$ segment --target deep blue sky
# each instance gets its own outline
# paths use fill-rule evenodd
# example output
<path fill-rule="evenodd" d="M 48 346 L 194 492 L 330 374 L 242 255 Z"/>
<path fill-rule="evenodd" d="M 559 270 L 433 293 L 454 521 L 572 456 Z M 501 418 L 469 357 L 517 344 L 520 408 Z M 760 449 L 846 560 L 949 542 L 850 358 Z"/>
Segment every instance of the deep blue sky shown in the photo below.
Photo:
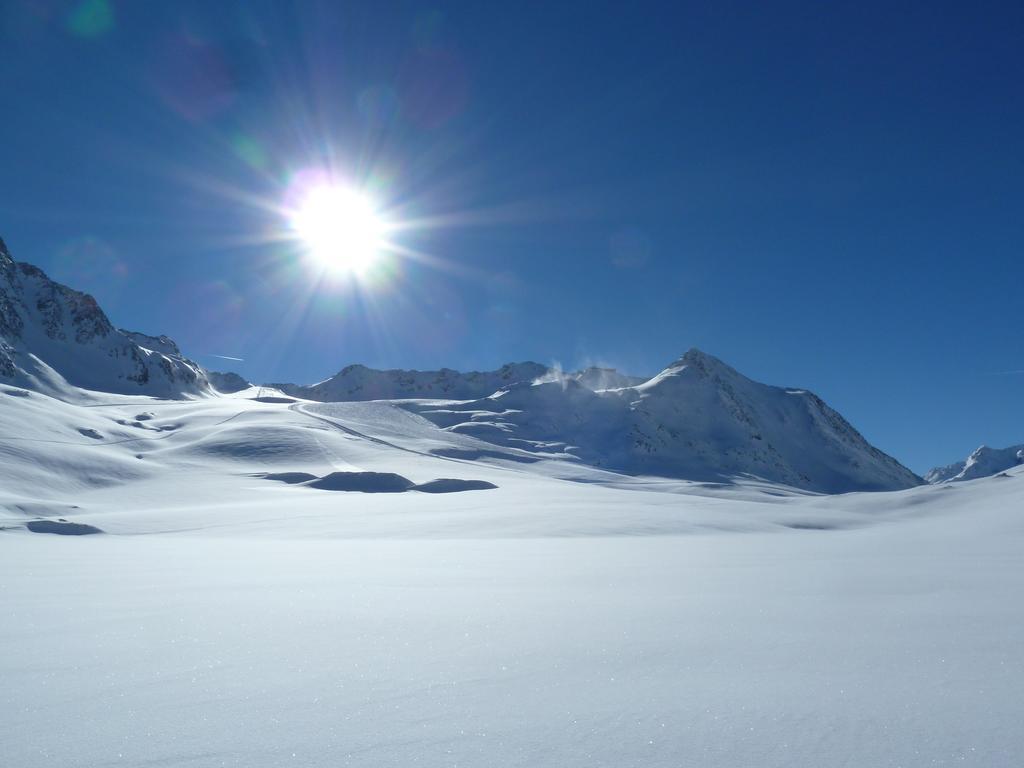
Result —
<path fill-rule="evenodd" d="M 116 324 L 169 335 L 208 368 L 235 369 L 253 380 L 315 381 L 354 361 L 376 366 L 491 368 L 509 360 L 615 365 L 634 373 L 654 373 L 691 346 L 701 346 L 759 381 L 813 388 L 880 446 L 919 471 L 961 457 L 980 443 L 1024 442 L 1024 7 L 1019 3 L 437 3 L 136 2 L 9 0 L 0 6 L 0 181 L 0 231 L 17 259 L 38 263 L 57 279 L 94 294 Z M 367 185 L 393 218 L 433 222 L 395 235 L 402 246 L 434 259 L 398 258 L 390 276 L 365 287 L 314 284 L 294 245 L 269 242 L 292 174 L 327 163 Z"/>

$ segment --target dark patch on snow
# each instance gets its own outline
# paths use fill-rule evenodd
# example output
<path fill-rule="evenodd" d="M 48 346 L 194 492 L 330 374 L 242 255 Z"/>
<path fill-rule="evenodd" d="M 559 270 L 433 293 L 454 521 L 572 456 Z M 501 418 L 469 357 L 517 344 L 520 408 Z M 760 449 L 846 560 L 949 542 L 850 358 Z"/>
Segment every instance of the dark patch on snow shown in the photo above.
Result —
<path fill-rule="evenodd" d="M 26 390 L 18 389 L 5 389 L 4 392 L 9 396 L 25 398 L 30 397 L 30 392 Z"/>
<path fill-rule="evenodd" d="M 414 487 L 414 483 L 407 478 L 394 473 L 385 473 L 368 471 L 360 472 L 350 472 L 338 471 L 309 482 L 307 487 L 335 491 L 351 491 L 367 493 L 398 493 L 407 491 Z"/>
<path fill-rule="evenodd" d="M 78 428 L 78 432 L 84 436 L 94 439 L 100 440 L 104 439 L 102 434 L 96 430 L 91 428 Z"/>
<path fill-rule="evenodd" d="M 270 480 L 324 490 L 369 493 L 403 493 L 409 491 L 418 491 L 432 494 L 453 493 L 465 491 L 494 489 L 498 486 L 486 481 L 445 478 L 437 479 L 420 484 L 415 484 L 406 477 L 393 473 L 366 471 L 337 471 L 319 478 L 309 473 L 297 472 L 262 473 L 257 476 Z"/>
<path fill-rule="evenodd" d="M 310 473 L 296 472 L 267 473 L 261 475 L 264 479 L 282 482 L 289 484 L 295 484 L 318 480 L 317 476 Z"/>
<path fill-rule="evenodd" d="M 824 523 L 804 522 L 784 523 L 785 527 L 795 530 L 825 531 L 840 530 L 839 526 Z"/>
<path fill-rule="evenodd" d="M 251 399 L 257 402 L 268 403 L 294 403 L 298 401 L 295 398 L 267 396 L 251 398 Z"/>
<path fill-rule="evenodd" d="M 26 523 L 25 526 L 29 531 L 37 533 L 45 533 L 61 535 L 71 535 L 75 536 L 96 534 L 103 533 L 102 530 L 92 525 L 62 521 L 46 520 L 34 520 Z"/>
<path fill-rule="evenodd" d="M 446 478 L 441 478 L 414 486 L 412 490 L 428 493 L 450 493 L 466 491 L 494 489 L 498 487 L 490 482 L 479 480 L 470 480 Z"/>

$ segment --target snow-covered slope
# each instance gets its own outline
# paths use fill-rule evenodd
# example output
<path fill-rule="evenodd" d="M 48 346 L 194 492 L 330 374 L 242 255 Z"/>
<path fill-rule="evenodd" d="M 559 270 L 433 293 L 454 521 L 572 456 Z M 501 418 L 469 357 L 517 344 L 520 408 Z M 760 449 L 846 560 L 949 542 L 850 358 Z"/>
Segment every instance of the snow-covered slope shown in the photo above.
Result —
<path fill-rule="evenodd" d="M 845 419 L 810 392 L 758 384 L 711 356 L 694 349 L 650 380 L 635 387 L 595 392 L 571 379 L 516 385 L 482 400 L 453 404 L 415 403 L 408 406 L 448 430 L 531 451 L 574 456 L 589 464 L 635 473 L 700 480 L 722 481 L 741 476 L 752 476 L 805 489 L 829 493 L 859 490 L 891 490 L 919 485 L 922 480 L 891 457 L 870 445 Z"/>
<path fill-rule="evenodd" d="M 570 532 L 609 533 L 843 528 L 864 526 L 889 515 L 888 501 L 870 502 L 872 494 L 832 497 L 810 494 L 762 479 L 740 476 L 725 484 L 625 474 L 581 462 L 557 448 L 510 440 L 504 446 L 462 430 L 445 429 L 408 410 L 408 401 L 316 403 L 262 396 L 256 387 L 232 395 L 180 400 L 96 393 L 87 404 L 0 384 L 0 527 L 62 516 L 113 533 L 140 533 L 231 525 L 289 527 L 296 511 L 320 522 L 306 530 L 357 536 L 391 533 L 405 535 L 563 535 Z M 618 398 L 598 395 L 573 382 L 564 391 L 557 383 L 515 387 L 492 399 L 510 406 L 528 406 L 536 415 L 529 426 L 560 437 L 580 415 L 616 418 Z M 415 495 L 395 506 L 362 494 L 353 502 L 345 493 L 360 485 L 372 491 L 399 489 Z M 924 486 L 906 492 L 944 496 L 960 488 Z M 414 501 L 441 486 L 443 502 Z M 915 504 L 893 503 L 891 513 L 915 512 Z M 1011 481 L 996 477 L 977 481 L 1000 486 Z M 578 426 L 580 436 L 594 427 Z"/>
<path fill-rule="evenodd" d="M 166 337 L 154 337 L 114 328 L 93 297 L 52 281 L 43 271 L 31 265 L 14 261 L 0 240 L 0 381 L 38 391 L 69 394 L 72 388 L 175 398 L 209 392 L 209 384 L 201 367 L 181 355 L 174 342 Z"/>
<path fill-rule="evenodd" d="M 934 468 L 927 473 L 924 479 L 930 483 L 956 482 L 975 479 L 1000 473 L 1024 463 L 1024 443 L 1001 449 L 994 449 L 984 445 L 975 450 L 967 459 L 942 467 Z"/>
<path fill-rule="evenodd" d="M 86 406 L 0 383 L 0 699 L 4 768 L 104 765 L 275 768 L 285 765 L 675 768 L 684 754 L 706 767 L 818 768 L 839 763 L 860 766 L 1016 766 L 1024 748 L 1019 701 L 1024 678 L 1024 572 L 1019 555 L 1024 538 L 1024 467 L 969 483 L 825 497 L 747 478 L 726 486 L 625 475 L 443 429 L 391 402 L 298 403 L 251 389 L 233 395 L 177 400 L 98 393 Z M 545 414 L 561 435 L 576 417 L 631 400 L 553 383 L 511 388 L 486 407 L 507 406 L 509 427 L 519 407 Z M 754 396 L 732 381 L 737 399 Z M 643 392 L 655 400 L 665 381 Z"/>
<path fill-rule="evenodd" d="M 31 768 L 114 765 L 274 768 L 285 765 L 671 768 L 690 754 L 706 767 L 818 768 L 840 762 L 860 766 L 932 765 L 1015 766 L 1024 747 L 1019 721 L 1024 619 L 1023 519 L 1024 467 L 973 482 L 885 493 L 821 496 L 749 480 L 727 487 L 618 474 L 452 433 L 388 402 L 303 403 L 243 394 L 175 401 L 102 394 L 88 407 L 0 384 L 0 704 L 5 730 L 3 765 Z M 582 387 L 541 386 L 501 394 L 509 406 L 571 402 L 590 414 L 597 396 Z"/>

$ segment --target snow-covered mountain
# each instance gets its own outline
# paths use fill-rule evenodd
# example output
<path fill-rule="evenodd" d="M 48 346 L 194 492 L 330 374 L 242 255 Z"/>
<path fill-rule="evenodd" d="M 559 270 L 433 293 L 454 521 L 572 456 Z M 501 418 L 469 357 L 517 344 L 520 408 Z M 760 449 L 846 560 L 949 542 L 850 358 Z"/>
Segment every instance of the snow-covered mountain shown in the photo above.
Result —
<path fill-rule="evenodd" d="M 211 384 L 218 392 L 228 394 L 240 391 L 251 386 L 249 382 L 238 374 L 233 372 L 227 372 L 207 371 L 206 374 Z"/>
<path fill-rule="evenodd" d="M 716 358 L 694 349 L 653 379 L 634 389 L 636 399 L 630 394 L 632 414 L 630 454 L 638 469 L 694 466 L 697 471 L 757 475 L 800 487 L 831 493 L 854 490 L 890 490 L 920 485 L 920 478 L 891 457 L 869 444 L 841 415 L 808 390 L 765 385 L 750 380 Z"/>
<path fill-rule="evenodd" d="M 41 270 L 29 264 L 14 261 L 4 243 L 0 239 L 0 381 L 29 389 L 60 395 L 69 392 L 69 386 L 91 390 L 175 398 L 209 392 L 210 386 L 202 367 L 182 356 L 173 341 L 164 336 L 155 337 L 114 328 L 93 297 L 53 281 Z"/>
<path fill-rule="evenodd" d="M 996 449 L 982 445 L 965 459 L 943 467 L 935 467 L 927 473 L 924 478 L 930 484 L 965 481 L 993 475 L 1000 473 L 1024 463 L 1024 443 L 1001 449 Z"/>
<path fill-rule="evenodd" d="M 655 377 L 638 386 L 594 392 L 573 379 L 517 384 L 486 398 L 458 404 L 419 403 L 409 406 L 444 429 L 503 445 L 546 454 L 569 454 L 587 463 L 630 472 L 710 481 L 748 475 L 811 490 L 832 493 L 859 490 L 892 490 L 920 485 L 922 480 L 891 457 L 869 444 L 843 417 L 807 390 L 774 387 L 754 382 L 713 357 L 694 348 Z"/>

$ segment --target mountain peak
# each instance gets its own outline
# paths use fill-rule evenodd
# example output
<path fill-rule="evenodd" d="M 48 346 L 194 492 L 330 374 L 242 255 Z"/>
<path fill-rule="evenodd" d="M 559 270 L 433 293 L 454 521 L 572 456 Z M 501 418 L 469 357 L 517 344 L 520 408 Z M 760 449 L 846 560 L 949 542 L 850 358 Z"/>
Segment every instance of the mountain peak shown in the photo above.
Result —
<path fill-rule="evenodd" d="M 683 355 L 680 359 L 681 361 L 690 362 L 694 362 L 711 357 L 711 356 L 696 347 L 690 347 Z"/>
<path fill-rule="evenodd" d="M 704 371 L 709 371 L 722 369 L 727 371 L 736 372 L 720 359 L 701 350 L 695 347 L 691 347 L 672 367 L 692 366 Z"/>
<path fill-rule="evenodd" d="M 746 379 L 734 369 L 719 359 L 697 348 L 693 347 L 658 374 L 649 380 L 637 386 L 636 389 L 645 392 L 664 386 L 675 387 L 683 380 L 706 380 L 714 378 L 720 379 L 724 378 L 729 379 L 736 377 L 740 379 Z"/>

